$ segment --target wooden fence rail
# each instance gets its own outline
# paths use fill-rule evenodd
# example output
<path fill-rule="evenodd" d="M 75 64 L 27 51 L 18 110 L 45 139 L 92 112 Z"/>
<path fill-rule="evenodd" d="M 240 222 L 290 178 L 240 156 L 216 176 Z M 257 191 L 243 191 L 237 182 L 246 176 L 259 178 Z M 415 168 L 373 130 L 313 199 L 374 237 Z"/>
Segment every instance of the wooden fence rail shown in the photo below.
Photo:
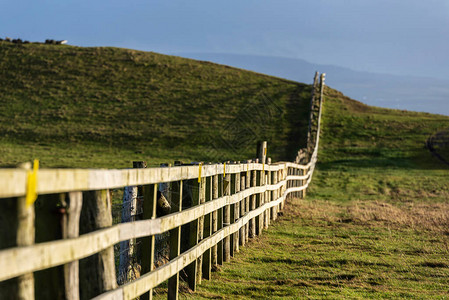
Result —
<path fill-rule="evenodd" d="M 317 107 L 317 127 L 308 129 L 315 132 L 308 135 L 313 141 L 312 153 L 307 153 L 307 163 L 303 163 L 305 154 L 298 155 L 295 163 L 290 162 L 268 163 L 266 156 L 266 142 L 259 145 L 259 162 L 218 164 L 120 170 L 44 169 L 38 171 L 35 192 L 39 195 L 38 202 L 56 198 L 63 201 L 61 224 L 64 229 L 60 239 L 34 243 L 34 205 L 28 206 L 24 201 L 30 191 L 28 184 L 30 171 L 26 169 L 0 169 L 0 201 L 10 204 L 0 214 L 0 226 L 12 215 L 18 225 L 12 228 L 17 232 L 6 237 L 5 230 L 0 230 L 0 291 L 10 298 L 34 299 L 39 298 L 41 286 L 34 286 L 33 273 L 63 266 L 63 292 L 57 296 L 68 299 L 132 299 L 139 296 L 143 299 L 152 297 L 152 289 L 168 280 L 168 299 L 177 299 L 180 273 L 184 269 L 189 286 L 193 291 L 202 278 L 210 279 L 211 267 L 229 260 L 250 238 L 261 234 L 284 206 L 285 200 L 291 196 L 303 196 L 311 180 L 317 158 L 324 73 L 321 77 L 321 96 L 311 105 Z M 143 194 L 143 218 L 138 221 L 123 223 L 112 226 L 109 190 L 134 186 L 140 186 Z M 140 277 L 117 288 L 114 257 L 111 253 L 113 245 L 132 239 L 139 239 L 142 258 Z M 170 261 L 154 270 L 154 235 L 170 232 Z M 156 218 L 157 189 L 160 183 L 171 184 L 171 214 Z M 85 229 L 83 224 L 93 220 L 97 224 Z M 81 278 L 84 274 L 90 274 L 89 283 Z M 93 259 L 90 264 L 82 263 L 86 258 Z M 17 209 L 14 201 L 22 205 L 23 209 Z M 24 243 L 19 242 L 24 238 L 31 237 Z"/>

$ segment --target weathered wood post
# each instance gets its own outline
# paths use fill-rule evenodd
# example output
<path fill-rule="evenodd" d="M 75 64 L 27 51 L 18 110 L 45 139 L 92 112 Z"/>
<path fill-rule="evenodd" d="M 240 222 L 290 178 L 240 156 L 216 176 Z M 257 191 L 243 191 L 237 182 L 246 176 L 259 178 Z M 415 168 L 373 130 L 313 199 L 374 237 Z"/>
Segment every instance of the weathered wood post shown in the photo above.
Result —
<path fill-rule="evenodd" d="M 119 279 L 118 277 L 119 284 L 122 284 L 137 278 L 137 273 L 141 273 L 138 270 L 139 266 L 137 265 L 135 257 L 138 255 L 138 249 L 136 245 L 136 239 L 132 239 L 120 242 L 119 272 Z M 142 202 L 138 200 L 139 194 L 139 188 L 136 186 L 129 186 L 124 188 L 121 221 L 122 223 L 129 222 L 133 222 L 136 220 L 136 216 L 141 213 L 142 207 Z M 133 168 L 146 168 L 146 162 L 142 161 L 133 161 Z M 143 194 L 141 189 L 140 194 Z"/>
<path fill-rule="evenodd" d="M 212 198 L 213 200 L 217 199 L 219 194 L 218 183 L 218 175 L 214 175 L 213 177 L 212 175 Z M 217 268 L 218 264 L 218 244 L 212 247 L 212 264 L 215 270 Z M 212 233 L 214 233 L 218 231 L 218 214 L 219 210 L 214 210 L 212 214 L 212 227 L 213 225 Z M 222 248 L 221 251 L 222 253 Z"/>
<path fill-rule="evenodd" d="M 187 275 L 187 280 L 189 287 L 192 291 L 195 291 L 197 286 L 198 270 L 199 270 L 198 263 L 199 259 L 195 259 L 192 263 L 185 268 L 185 271 Z M 191 192 L 191 207 L 198 206 L 200 202 L 200 184 L 197 179 L 187 180 L 187 187 Z M 196 219 L 188 224 L 189 237 L 188 242 L 188 249 L 192 248 L 198 244 L 199 234 L 199 219 Z"/>
<path fill-rule="evenodd" d="M 274 171 L 273 182 L 274 184 L 278 184 L 279 182 L 278 177 L 279 171 Z M 273 212 L 273 220 L 274 222 L 277 218 L 277 213 L 278 207 L 277 205 L 273 207 L 274 211 Z M 280 190 L 276 189 L 274 195 L 275 193 L 275 199 L 277 200 L 279 197 L 279 191 Z"/>
<path fill-rule="evenodd" d="M 63 238 L 75 238 L 79 236 L 80 220 L 83 199 L 82 192 L 69 192 L 66 203 L 66 213 L 63 218 L 62 226 Z M 68 300 L 80 300 L 79 272 L 79 261 L 75 261 L 64 265 L 65 298 Z"/>
<path fill-rule="evenodd" d="M 250 236 L 251 238 L 255 237 L 257 232 L 256 229 L 256 222 L 257 218 L 255 217 L 251 219 L 249 228 L 250 232 Z M 252 170 L 251 173 L 251 187 L 256 187 L 257 185 L 257 172 L 256 170 Z M 250 205 L 251 211 L 256 209 L 257 195 L 254 194 L 250 196 Z"/>
<path fill-rule="evenodd" d="M 228 236 L 224 238 L 224 252 L 223 259 L 225 262 L 230 261 L 231 255 L 231 240 L 230 236 Z M 229 196 L 231 192 L 231 174 L 227 173 L 226 172 L 223 182 L 223 186 L 224 194 L 225 196 Z M 231 208 L 229 204 L 224 207 L 224 211 L 223 215 L 224 220 L 223 223 L 224 227 L 229 226 L 231 222 Z"/>
<path fill-rule="evenodd" d="M 200 177 L 198 180 L 199 198 L 198 205 L 205 203 L 206 191 L 206 181 L 205 177 Z M 203 240 L 204 236 L 205 220 L 206 216 L 200 216 L 198 220 L 198 243 Z M 203 276 L 203 256 L 205 255 L 202 255 L 197 258 L 197 284 L 201 284 Z M 203 168 L 201 164 L 199 168 Z M 200 173 L 201 175 L 201 170 Z"/>
<path fill-rule="evenodd" d="M 266 162 L 267 146 L 267 141 L 263 141 L 258 143 L 257 152 L 259 163 L 263 164 L 264 167 Z M 257 234 L 260 235 L 264 226 L 265 212 L 263 214 L 259 215 L 256 219 Z M 258 171 L 258 181 L 256 185 L 261 186 L 265 185 L 265 170 L 263 169 L 262 171 Z M 265 193 L 259 193 L 256 198 L 257 203 L 256 206 L 259 207 L 264 204 L 264 199 Z"/>
<path fill-rule="evenodd" d="M 245 225 L 240 228 L 239 237 L 239 245 L 244 246 L 245 246 L 246 242 L 246 225 Z M 240 201 L 240 209 L 239 216 L 242 217 L 246 214 L 246 197 Z M 244 191 L 245 189 L 246 181 L 246 177 L 245 172 L 241 172 L 243 173 L 240 173 L 240 191 Z"/>
<path fill-rule="evenodd" d="M 211 275 L 211 247 L 204 252 L 203 257 L 202 274 L 205 279 L 209 280 Z M 212 200 L 212 177 L 210 176 L 202 179 L 202 190 L 205 194 L 203 199 L 206 203 Z M 213 227 L 212 222 L 212 213 L 204 215 L 204 226 L 203 239 L 207 238 L 211 236 Z"/>
<path fill-rule="evenodd" d="M 2 199 L 2 208 L 0 211 L 0 249 L 3 249 L 18 246 L 29 246 L 34 244 L 35 238 L 35 229 L 34 225 L 35 215 L 34 205 L 26 205 L 26 197 L 13 198 Z M 34 277 L 32 272 L 6 281 L 0 282 L 0 296 L 6 299 L 34 299 Z M 26 170 L 31 170 L 31 164 L 25 164 L 21 167 Z"/>
<path fill-rule="evenodd" d="M 231 194 L 236 194 L 240 192 L 240 172 L 233 174 L 232 178 L 233 176 L 231 191 L 232 189 Z M 232 215 L 231 224 L 235 223 L 240 217 L 240 202 L 236 202 L 233 206 L 233 211 Z M 235 252 L 239 252 L 239 231 L 236 231 L 232 236 L 233 241 L 232 244 L 233 248 L 232 255 L 236 254 L 235 253 Z"/>
<path fill-rule="evenodd" d="M 141 211 L 141 215 L 139 219 L 146 220 L 156 218 L 157 212 L 157 196 L 158 184 L 153 184 L 147 185 L 138 188 L 138 196 L 141 195 L 142 201 L 136 203 L 138 212 Z M 155 247 L 155 235 L 146 237 L 137 239 L 138 253 L 140 257 L 141 265 L 141 275 L 150 272 L 154 269 Z M 151 289 L 150 291 L 140 296 L 141 300 L 153 299 L 153 290 Z M 142 161 L 133 162 L 133 168 L 146 168 L 147 164 Z"/>
<path fill-rule="evenodd" d="M 284 183 L 287 179 L 287 169 L 284 168 L 282 174 L 282 181 L 284 181 Z M 285 206 L 286 200 L 285 198 L 284 198 L 281 203 L 281 205 L 280 210 L 283 211 Z M 285 193 L 286 189 L 286 185 L 282 185 L 281 190 L 280 196 L 281 196 Z"/>
<path fill-rule="evenodd" d="M 171 195 L 172 202 L 171 209 L 170 213 L 174 213 L 182 211 L 183 187 L 183 181 L 181 180 L 172 184 L 172 197 Z M 181 226 L 170 230 L 170 234 L 169 259 L 172 260 L 179 256 L 181 247 Z M 168 282 L 168 299 L 174 300 L 178 299 L 179 291 L 179 272 L 170 278 Z M 179 162 L 174 165 L 178 166 L 181 164 Z"/>
<path fill-rule="evenodd" d="M 80 260 L 80 295 L 81 299 L 90 299 L 102 293 L 117 287 L 114 257 L 114 250 L 112 246 L 104 250 L 87 258 Z M 112 226 L 111 200 L 110 195 L 108 190 L 100 190 L 98 191 L 83 192 L 83 203 L 80 220 L 80 233 L 84 234 L 104 228 Z"/>
<path fill-rule="evenodd" d="M 218 242 L 217 247 L 217 264 L 222 265 L 224 260 L 224 239 Z M 217 231 L 222 229 L 224 225 L 224 209 L 223 207 L 218 210 L 217 217 Z M 218 189 L 218 197 L 223 197 L 224 193 L 224 176 L 222 175 L 218 175 L 217 178 L 218 186 L 217 191 Z M 223 171 L 225 174 L 226 170 L 226 166 L 224 165 L 223 165 Z"/>
<path fill-rule="evenodd" d="M 251 171 L 248 170 L 246 173 L 246 182 L 245 186 L 246 188 L 250 188 L 251 186 Z M 248 213 L 251 209 L 250 203 L 251 201 L 251 196 L 247 196 L 245 202 L 245 213 Z M 250 234 L 250 223 L 249 221 L 246 225 L 246 229 L 245 230 L 246 234 L 245 238 L 247 244 L 248 243 Z M 253 161 L 249 160 L 245 163 L 249 164 Z"/>

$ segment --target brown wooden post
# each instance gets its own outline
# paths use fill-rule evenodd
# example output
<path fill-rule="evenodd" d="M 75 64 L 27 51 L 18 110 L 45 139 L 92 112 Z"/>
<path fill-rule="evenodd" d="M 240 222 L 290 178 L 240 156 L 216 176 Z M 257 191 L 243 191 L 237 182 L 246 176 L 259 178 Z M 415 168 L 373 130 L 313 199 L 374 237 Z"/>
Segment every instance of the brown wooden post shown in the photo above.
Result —
<path fill-rule="evenodd" d="M 205 177 L 203 177 L 199 179 L 198 185 L 199 193 L 198 198 L 199 196 L 199 201 L 198 205 L 202 205 L 205 201 L 206 193 L 206 182 Z M 203 255 L 200 255 L 197 259 L 197 284 L 201 284 L 201 283 L 203 276 L 202 274 L 203 270 Z M 198 220 L 198 242 L 202 241 L 204 237 L 205 217 L 206 216 L 200 216 Z"/>
<path fill-rule="evenodd" d="M 141 274 L 144 274 L 150 272 L 154 269 L 155 245 L 155 235 L 151 236 L 145 237 L 139 239 L 138 243 L 140 246 Z M 146 185 L 142 187 L 143 202 L 142 205 L 142 220 L 152 219 L 156 219 L 157 205 L 157 198 L 158 184 L 152 184 L 150 185 Z M 153 295 L 153 291 L 151 288 L 150 291 L 140 296 L 140 300 L 152 299 Z"/>
<path fill-rule="evenodd" d="M 35 240 L 35 229 L 34 225 L 35 215 L 35 210 L 34 205 L 27 206 L 25 197 L 16 198 L 2 199 L 2 208 L 0 211 L 0 249 L 18 246 L 29 246 L 34 244 Z M 6 281 L 0 282 L 0 298 L 9 299 L 34 299 L 34 277 L 32 272 Z M 31 164 L 24 164 L 22 168 L 26 170 L 31 170 Z"/>
<path fill-rule="evenodd" d="M 248 213 L 251 209 L 250 203 L 251 201 L 251 196 L 247 196 L 245 200 L 245 213 Z M 246 182 L 245 186 L 246 188 L 250 188 L 251 186 L 251 173 L 252 172 L 248 171 L 246 173 Z M 245 231 L 246 235 L 245 237 L 246 243 L 248 243 L 250 234 L 250 221 L 246 224 L 246 228 Z M 247 163 L 251 163 L 251 160 L 248 160 Z"/>
<path fill-rule="evenodd" d="M 218 198 L 218 175 L 214 175 L 213 177 L 212 175 L 212 199 L 214 200 Z M 218 212 L 216 209 L 212 214 L 212 233 L 213 233 L 217 232 L 218 228 Z M 218 264 L 218 244 L 212 247 L 212 259 L 211 257 L 213 267 L 215 268 Z"/>
<path fill-rule="evenodd" d="M 189 287 L 192 291 L 195 291 L 197 287 L 198 258 L 185 268 L 187 276 L 187 280 Z M 190 249 L 198 244 L 199 230 L 199 219 L 195 219 L 194 221 L 190 222 L 188 226 L 189 228 L 189 239 L 188 248 Z M 191 190 L 192 199 L 191 200 L 191 207 L 198 206 L 200 201 L 200 184 L 198 183 L 198 179 L 187 180 L 188 186 Z"/>
<path fill-rule="evenodd" d="M 267 211 L 266 220 L 266 224 L 267 222 L 269 226 L 271 222 L 272 209 L 268 209 Z M 266 171 L 266 183 L 267 185 L 271 185 L 271 171 L 267 170 L 269 171 Z M 267 191 L 266 194 L 266 202 L 270 203 L 273 200 L 271 196 L 271 191 Z M 271 158 L 267 156 L 266 161 L 267 165 L 271 165 Z M 268 229 L 268 226 L 267 227 Z"/>
<path fill-rule="evenodd" d="M 46 195 L 40 195 L 35 203 L 35 213 L 36 217 L 35 222 L 35 243 L 47 242 L 61 239 L 63 238 L 62 225 L 63 224 L 66 211 L 65 203 L 66 199 L 66 194 L 50 194 Z M 36 287 L 45 286 L 45 289 L 39 288 L 35 288 L 35 297 L 39 299 L 54 299 L 65 298 L 64 265 L 55 267 L 35 272 L 34 277 Z"/>
<path fill-rule="evenodd" d="M 231 240 L 230 236 L 228 236 L 224 238 L 224 251 L 223 259 L 225 262 L 230 261 L 231 255 Z M 223 183 L 224 194 L 225 196 L 229 196 L 231 192 L 231 175 L 227 173 L 224 178 Z M 225 227 L 230 225 L 231 219 L 231 209 L 230 205 L 226 205 L 224 208 L 224 212 L 223 214 L 224 218 L 224 222 L 223 223 Z"/>
<path fill-rule="evenodd" d="M 250 222 L 250 236 L 251 238 L 255 237 L 257 232 L 256 229 L 256 217 L 254 218 L 252 218 Z M 253 187 L 257 186 L 257 172 L 258 171 L 254 170 L 252 171 L 251 172 L 251 187 Z M 254 194 L 254 195 L 249 196 L 251 197 L 251 201 L 250 204 L 251 210 L 255 210 L 256 209 L 257 195 Z"/>
<path fill-rule="evenodd" d="M 234 213 L 233 217 L 231 221 L 233 223 L 237 222 L 240 217 L 240 202 L 236 202 L 234 206 Z M 233 249 L 235 252 L 239 252 L 239 238 L 240 232 L 238 229 L 233 235 Z M 234 185 L 234 190 L 233 194 L 239 193 L 240 191 L 240 172 L 239 172 L 235 174 Z"/>
<path fill-rule="evenodd" d="M 217 247 L 217 264 L 222 265 L 224 260 L 224 239 L 218 242 Z M 222 229 L 224 225 L 224 208 L 220 208 L 218 211 L 217 216 L 217 231 Z M 219 175 L 217 176 L 218 188 L 218 197 L 222 197 L 224 194 L 224 180 L 223 175 Z"/>
<path fill-rule="evenodd" d="M 115 268 L 114 252 L 113 245 L 103 251 L 81 260 L 79 264 L 80 270 L 80 299 L 90 299 L 102 293 L 113 289 L 117 287 Z M 111 200 L 110 195 L 108 190 L 98 190 L 100 191 L 83 192 L 83 203 L 80 220 L 80 233 L 84 234 L 104 228 L 112 226 Z"/>
<path fill-rule="evenodd" d="M 202 274 L 205 279 L 209 280 L 211 275 L 211 247 L 204 252 L 203 257 Z M 208 178 L 203 178 L 202 183 L 202 191 L 204 190 L 205 193 L 204 198 L 205 202 L 208 202 L 212 200 L 212 177 L 206 177 Z M 203 239 L 208 238 L 212 233 L 212 214 L 210 213 L 204 216 L 204 226 Z"/>
<path fill-rule="evenodd" d="M 245 246 L 246 242 L 246 225 L 245 225 L 240 228 L 239 237 L 239 245 L 244 246 Z M 246 198 L 244 198 L 240 203 L 240 209 L 239 216 L 242 217 L 246 214 Z M 244 191 L 245 190 L 246 178 L 245 174 L 244 172 L 240 174 L 240 191 Z"/>
<path fill-rule="evenodd" d="M 267 142 L 263 141 L 258 143 L 257 152 L 258 159 L 261 164 L 265 165 L 266 161 L 267 153 Z M 258 229 L 257 234 L 260 235 L 264 226 L 265 212 L 263 214 L 259 215 L 256 219 L 257 227 Z M 258 173 L 258 186 L 262 186 L 265 185 L 265 172 L 264 170 L 256 172 Z M 259 193 L 256 198 L 257 204 L 256 206 L 259 207 L 264 204 L 264 200 L 265 193 Z"/>
<path fill-rule="evenodd" d="M 181 226 L 170 230 L 170 234 L 169 259 L 172 260 L 179 256 L 181 247 Z M 182 180 L 172 184 L 172 202 L 171 209 L 170 213 L 174 213 L 182 211 L 183 185 Z M 170 278 L 168 282 L 168 299 L 178 299 L 179 293 L 179 272 Z M 175 166 L 177 165 L 175 162 Z"/>
<path fill-rule="evenodd" d="M 64 215 L 62 227 L 63 237 L 67 239 L 71 238 L 75 238 L 79 236 L 80 221 L 80 217 L 82 208 L 82 200 L 83 202 L 82 192 L 70 192 L 67 198 L 66 209 L 67 213 Z M 75 261 L 64 265 L 65 298 L 68 300 L 80 300 L 79 273 L 79 261 Z"/>

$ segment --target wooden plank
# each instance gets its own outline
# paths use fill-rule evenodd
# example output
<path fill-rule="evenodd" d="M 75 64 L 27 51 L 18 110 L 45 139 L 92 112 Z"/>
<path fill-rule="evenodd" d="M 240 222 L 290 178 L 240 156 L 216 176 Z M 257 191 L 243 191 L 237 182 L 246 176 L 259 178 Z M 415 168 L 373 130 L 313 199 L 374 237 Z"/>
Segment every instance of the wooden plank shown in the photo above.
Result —
<path fill-rule="evenodd" d="M 136 186 L 193 179 L 198 178 L 199 170 L 197 166 L 177 166 L 173 167 L 136 169 L 107 170 L 97 169 L 39 169 L 38 174 L 39 180 L 37 186 L 37 194 L 50 194 L 77 191 L 81 191 L 102 190 L 120 188 L 127 186 Z M 24 170 L 16 169 L 0 169 L 0 198 L 16 197 L 25 196 L 26 192 L 26 178 L 27 174 Z M 238 164 L 226 166 L 228 174 L 242 172 L 248 170 L 262 170 L 264 167 L 261 163 L 252 163 L 248 164 Z M 223 165 L 219 164 L 203 165 L 202 175 L 204 177 L 223 174 Z M 282 169 L 286 162 L 277 164 L 265 165 L 265 168 L 271 170 L 277 170 Z"/>

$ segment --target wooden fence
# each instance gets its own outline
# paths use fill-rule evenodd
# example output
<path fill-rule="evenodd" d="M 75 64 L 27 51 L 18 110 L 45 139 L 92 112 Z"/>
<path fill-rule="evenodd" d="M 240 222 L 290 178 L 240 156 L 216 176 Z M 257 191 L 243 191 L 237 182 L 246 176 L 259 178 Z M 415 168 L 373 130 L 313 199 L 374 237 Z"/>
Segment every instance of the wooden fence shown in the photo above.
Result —
<path fill-rule="evenodd" d="M 258 149 L 258 160 L 244 163 L 231 163 L 117 170 L 63 169 L 44 169 L 34 172 L 26 168 L 0 170 L 0 197 L 4 204 L 0 215 L 0 298 L 10 299 L 59 298 L 74 299 L 132 299 L 139 296 L 143 299 L 151 298 L 153 288 L 168 280 L 168 299 L 177 299 L 180 273 L 184 276 L 193 291 L 203 278 L 209 279 L 212 267 L 227 261 L 247 243 L 249 238 L 259 235 L 278 215 L 288 197 L 303 197 L 312 177 L 317 159 L 324 78 L 322 73 L 320 84 L 314 82 L 314 96 L 318 90 L 320 96 L 313 100 L 309 135 L 313 145 L 299 152 L 295 162 L 267 163 L 265 142 Z M 143 215 L 141 220 L 112 226 L 110 189 L 138 186 L 143 196 Z M 117 287 L 113 249 L 114 245 L 124 241 L 138 239 L 142 259 L 140 274 L 137 279 Z M 35 239 L 35 229 L 50 235 L 54 227 L 45 220 L 54 220 L 53 216 L 45 218 L 42 207 L 37 207 L 37 202 L 44 206 L 55 199 L 62 203 L 54 213 L 59 214 L 61 227 L 60 239 Z M 169 261 L 154 270 L 154 236 L 170 232 Z M 156 218 L 158 184 L 171 184 L 171 210 L 169 215 Z M 56 276 L 60 283 L 54 292 L 48 291 L 50 282 Z M 30 206 L 30 200 L 35 192 L 39 196 L 38 201 Z M 33 176 L 37 176 L 35 186 L 30 186 Z M 34 226 L 43 220 L 40 230 Z M 185 191 L 188 187 L 190 196 L 186 198 Z"/>

